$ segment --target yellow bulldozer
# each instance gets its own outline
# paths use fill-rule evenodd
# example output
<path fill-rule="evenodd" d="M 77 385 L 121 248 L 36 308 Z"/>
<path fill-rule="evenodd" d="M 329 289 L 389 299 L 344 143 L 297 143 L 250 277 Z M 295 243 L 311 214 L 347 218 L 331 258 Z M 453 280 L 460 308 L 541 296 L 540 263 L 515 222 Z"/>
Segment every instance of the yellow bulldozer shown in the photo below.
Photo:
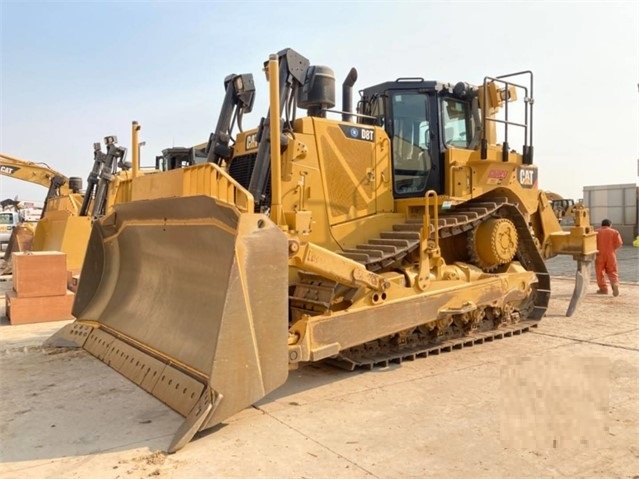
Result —
<path fill-rule="evenodd" d="M 233 75 L 226 78 L 227 93 L 218 125 L 207 146 L 205 161 L 177 162 L 166 171 L 125 181 L 121 186 L 131 200 L 115 204 L 113 211 L 94 223 L 72 314 L 78 319 L 48 339 L 47 346 L 80 346 L 186 417 L 167 450 L 176 452 L 199 431 L 214 426 L 284 384 L 290 369 L 326 359 L 349 368 L 372 367 L 526 332 L 544 317 L 550 298 L 550 279 L 544 260 L 561 253 L 577 260 L 577 283 L 567 315 L 573 313 L 588 284 L 588 267 L 596 251 L 596 234 L 591 228 L 587 209 L 580 209 L 572 229 L 563 232 L 544 193 L 537 188 L 538 169 L 533 160 L 532 127 L 533 75 L 530 71 L 485 79 L 477 86 L 404 77 L 362 89 L 355 112 L 350 98 L 358 73 L 352 68 L 343 84 L 343 111 L 335 111 L 335 77 L 330 67 L 314 65 L 290 48 L 270 56 L 264 67 L 269 83 L 269 111 L 257 129 L 231 134 L 228 119 L 251 110 L 253 83 L 251 75 Z M 523 151 L 514 151 L 507 139 L 515 128 L 523 130 Z M 516 98 L 524 98 L 523 119 L 512 118 Z"/>
<path fill-rule="evenodd" d="M 554 192 L 546 191 L 546 195 L 550 203 L 555 215 L 562 226 L 569 226 L 574 224 L 573 217 L 574 219 L 574 209 L 583 207 L 582 201 L 575 202 L 573 199 L 564 198 L 560 195 Z"/>

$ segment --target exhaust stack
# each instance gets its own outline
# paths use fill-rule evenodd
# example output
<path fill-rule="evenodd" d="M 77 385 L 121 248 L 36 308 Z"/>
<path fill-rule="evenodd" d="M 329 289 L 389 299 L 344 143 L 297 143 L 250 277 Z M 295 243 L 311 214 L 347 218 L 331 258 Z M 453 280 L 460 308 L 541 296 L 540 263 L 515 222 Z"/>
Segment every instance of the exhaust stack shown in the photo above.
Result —
<path fill-rule="evenodd" d="M 353 67 L 349 72 L 343 83 L 342 94 L 342 120 L 348 122 L 352 122 L 352 115 L 349 114 L 352 112 L 352 88 L 357 80 L 358 75 L 357 70 Z"/>

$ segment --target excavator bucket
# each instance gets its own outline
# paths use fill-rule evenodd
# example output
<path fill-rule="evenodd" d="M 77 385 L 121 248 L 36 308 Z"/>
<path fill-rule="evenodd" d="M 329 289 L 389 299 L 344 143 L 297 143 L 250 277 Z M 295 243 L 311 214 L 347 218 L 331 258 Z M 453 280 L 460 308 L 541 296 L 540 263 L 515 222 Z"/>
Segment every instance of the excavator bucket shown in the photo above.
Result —
<path fill-rule="evenodd" d="M 197 431 L 211 427 L 253 403 L 284 383 L 288 374 L 288 268 L 287 237 L 265 215 L 241 212 L 234 205 L 204 195 L 143 200 L 115 205 L 113 213 L 96 222 L 92 230 L 73 311 L 77 320 L 47 340 L 47 346 L 80 346 L 137 384 L 186 418 L 168 449 L 172 453 L 185 445 Z"/>
<path fill-rule="evenodd" d="M 9 241 L 4 253 L 2 261 L 0 261 L 0 274 L 3 275 L 12 273 L 12 253 L 19 252 L 29 251 L 32 249 L 32 245 L 35 229 L 33 225 L 26 223 L 17 226 L 13 228 Z"/>
<path fill-rule="evenodd" d="M 11 259 L 11 254 L 15 252 L 22 252 L 31 250 L 35 229 L 33 225 L 29 224 L 22 224 L 13 228 L 7 248 L 5 250 L 4 257 L 5 261 Z"/>

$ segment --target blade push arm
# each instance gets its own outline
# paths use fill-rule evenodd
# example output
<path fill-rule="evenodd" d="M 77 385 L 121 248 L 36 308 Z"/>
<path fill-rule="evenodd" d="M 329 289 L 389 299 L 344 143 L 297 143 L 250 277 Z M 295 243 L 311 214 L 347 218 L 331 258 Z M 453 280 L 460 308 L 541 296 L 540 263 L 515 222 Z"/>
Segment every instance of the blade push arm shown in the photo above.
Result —
<path fill-rule="evenodd" d="M 108 136 L 104 139 L 106 146 L 106 153 L 102 152 L 100 143 L 94 143 L 94 164 L 87 180 L 87 186 L 80 212 L 80 216 L 88 216 L 89 208 L 92 200 L 92 216 L 96 218 L 104 214 L 105 206 L 109 183 L 113 181 L 118 166 L 123 166 L 126 155 L 126 149 L 117 145 L 117 136 Z"/>
<path fill-rule="evenodd" d="M 286 49 L 278 52 L 279 74 L 279 117 L 281 117 L 284 107 L 289 104 L 299 86 L 303 84 L 306 72 L 310 64 L 309 60 L 291 49 Z M 269 139 L 271 134 L 270 107 L 269 112 L 262 121 L 258 135 L 259 146 L 255 165 L 249 186 L 249 190 L 255 199 L 257 205 L 268 205 L 268 199 L 264 197 L 270 170 L 271 152 L 271 147 Z M 275 127 L 281 132 L 281 123 Z M 286 146 L 284 141 L 281 146 Z"/>

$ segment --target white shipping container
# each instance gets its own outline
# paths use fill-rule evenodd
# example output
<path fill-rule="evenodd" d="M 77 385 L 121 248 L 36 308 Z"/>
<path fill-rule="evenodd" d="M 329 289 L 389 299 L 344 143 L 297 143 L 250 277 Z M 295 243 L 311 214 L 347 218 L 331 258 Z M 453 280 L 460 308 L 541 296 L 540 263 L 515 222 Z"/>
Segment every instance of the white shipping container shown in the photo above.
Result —
<path fill-rule="evenodd" d="M 625 245 L 631 245 L 638 232 L 639 216 L 638 218 L 639 187 L 635 184 L 620 184 L 616 185 L 584 186 L 583 191 L 583 198 L 584 204 L 590 211 L 590 216 L 593 227 L 599 228 L 603 219 L 609 219 L 612 223 L 614 228 L 620 232 Z"/>

